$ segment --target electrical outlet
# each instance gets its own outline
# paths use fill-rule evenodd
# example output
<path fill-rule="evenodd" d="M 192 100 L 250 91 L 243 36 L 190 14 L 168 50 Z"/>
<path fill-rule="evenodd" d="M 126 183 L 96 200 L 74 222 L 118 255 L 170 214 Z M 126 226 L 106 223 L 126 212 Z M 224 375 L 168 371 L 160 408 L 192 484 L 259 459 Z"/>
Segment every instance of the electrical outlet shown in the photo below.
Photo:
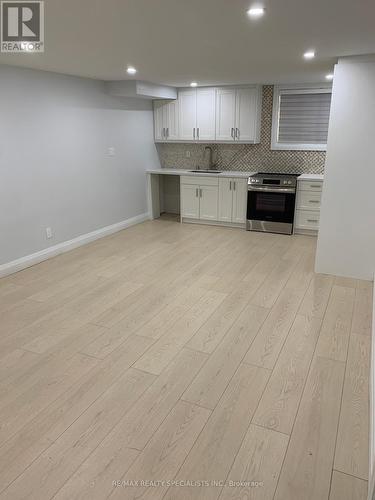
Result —
<path fill-rule="evenodd" d="M 191 152 L 190 151 L 186 151 L 185 154 L 185 156 L 186 158 L 190 158 L 191 156 Z"/>
<path fill-rule="evenodd" d="M 116 152 L 114 147 L 109 147 L 108 150 L 108 156 L 112 157 L 115 156 Z"/>
<path fill-rule="evenodd" d="M 46 235 L 47 239 L 51 239 L 52 237 L 53 236 L 51 227 L 47 227 L 46 230 Z"/>

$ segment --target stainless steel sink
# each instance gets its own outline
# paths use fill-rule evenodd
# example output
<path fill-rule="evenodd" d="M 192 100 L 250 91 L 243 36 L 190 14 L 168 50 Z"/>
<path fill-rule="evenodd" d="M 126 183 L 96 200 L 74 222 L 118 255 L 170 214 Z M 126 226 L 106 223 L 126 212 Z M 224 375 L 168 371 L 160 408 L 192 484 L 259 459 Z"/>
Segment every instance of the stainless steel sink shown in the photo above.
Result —
<path fill-rule="evenodd" d="M 219 174 L 223 172 L 212 169 L 211 170 L 207 169 L 198 169 L 196 170 L 190 170 L 190 172 L 195 173 L 201 173 L 205 174 L 209 173 L 214 174 Z"/>

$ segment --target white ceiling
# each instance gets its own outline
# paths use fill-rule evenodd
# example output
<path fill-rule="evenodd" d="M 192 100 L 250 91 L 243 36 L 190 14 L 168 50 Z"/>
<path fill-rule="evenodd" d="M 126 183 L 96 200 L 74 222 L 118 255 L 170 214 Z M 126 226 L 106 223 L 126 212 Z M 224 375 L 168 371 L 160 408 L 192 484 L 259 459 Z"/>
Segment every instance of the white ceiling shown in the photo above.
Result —
<path fill-rule="evenodd" d="M 246 0 L 45 0 L 45 54 L 0 54 L 0 63 L 40 69 L 106 80 L 129 79 L 125 71 L 126 65 L 133 65 L 139 70 L 135 78 L 169 85 L 184 86 L 195 80 L 201 85 L 238 83 L 311 82 L 324 80 L 325 73 L 332 71 L 335 62 L 339 56 L 375 53 L 375 0 L 265 0 L 261 3 L 267 8 L 265 16 L 257 21 L 250 20 L 245 11 L 255 2 Z M 315 60 L 307 62 L 302 57 L 303 51 L 314 48 L 317 55 Z"/>

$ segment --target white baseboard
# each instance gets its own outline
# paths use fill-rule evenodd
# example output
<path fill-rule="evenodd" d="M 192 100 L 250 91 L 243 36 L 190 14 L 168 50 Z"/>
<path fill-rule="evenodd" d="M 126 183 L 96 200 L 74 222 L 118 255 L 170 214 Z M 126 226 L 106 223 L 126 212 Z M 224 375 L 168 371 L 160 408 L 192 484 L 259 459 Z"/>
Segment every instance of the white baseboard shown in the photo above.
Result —
<path fill-rule="evenodd" d="M 181 221 L 183 223 L 195 224 L 206 225 L 215 226 L 228 227 L 233 228 L 246 229 L 246 223 L 233 223 L 229 222 L 215 221 L 200 219 L 195 219 L 184 217 L 183 217 Z"/>
<path fill-rule="evenodd" d="M 369 469 L 368 492 L 368 500 L 375 500 L 375 275 L 374 277 L 373 299 L 374 299 L 373 305 L 372 328 L 371 347 L 370 370 L 370 422 L 369 429 L 370 427 L 369 446 Z"/>
<path fill-rule="evenodd" d="M 0 265 L 0 277 L 3 277 L 34 265 L 53 257 L 89 243 L 96 240 L 117 232 L 150 219 L 150 215 L 147 213 L 142 214 L 120 222 L 77 237 L 73 239 L 66 241 L 32 254 L 28 255 L 7 263 Z"/>

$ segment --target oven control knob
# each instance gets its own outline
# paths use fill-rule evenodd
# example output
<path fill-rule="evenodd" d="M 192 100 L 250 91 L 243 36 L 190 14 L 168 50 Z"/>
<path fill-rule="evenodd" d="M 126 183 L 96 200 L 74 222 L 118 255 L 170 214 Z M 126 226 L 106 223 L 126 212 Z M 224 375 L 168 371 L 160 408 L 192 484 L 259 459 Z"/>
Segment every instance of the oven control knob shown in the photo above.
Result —
<path fill-rule="evenodd" d="M 290 179 L 288 182 L 289 185 L 293 183 L 292 182 Z"/>

